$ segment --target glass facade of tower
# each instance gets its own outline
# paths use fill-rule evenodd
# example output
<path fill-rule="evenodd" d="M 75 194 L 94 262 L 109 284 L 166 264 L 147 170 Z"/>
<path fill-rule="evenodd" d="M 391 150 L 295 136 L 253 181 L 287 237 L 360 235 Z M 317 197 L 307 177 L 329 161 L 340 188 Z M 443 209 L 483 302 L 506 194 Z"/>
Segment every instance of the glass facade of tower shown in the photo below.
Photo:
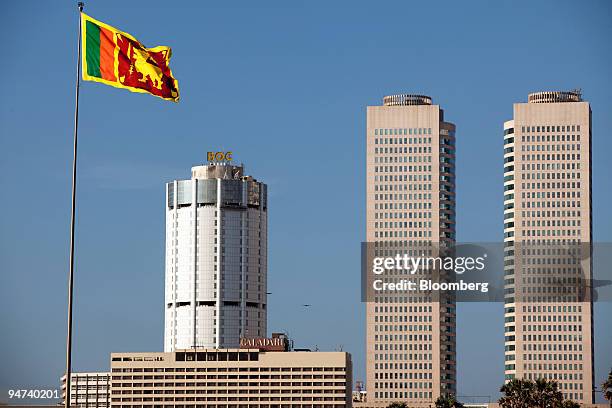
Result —
<path fill-rule="evenodd" d="M 243 167 L 226 164 L 212 164 L 207 166 L 194 167 L 192 179 L 175 181 L 167 184 L 166 215 L 165 347 L 166 351 L 198 347 L 217 348 L 238 347 L 240 338 L 266 336 L 267 326 L 266 294 L 267 282 L 267 186 L 248 176 L 243 176 Z"/>

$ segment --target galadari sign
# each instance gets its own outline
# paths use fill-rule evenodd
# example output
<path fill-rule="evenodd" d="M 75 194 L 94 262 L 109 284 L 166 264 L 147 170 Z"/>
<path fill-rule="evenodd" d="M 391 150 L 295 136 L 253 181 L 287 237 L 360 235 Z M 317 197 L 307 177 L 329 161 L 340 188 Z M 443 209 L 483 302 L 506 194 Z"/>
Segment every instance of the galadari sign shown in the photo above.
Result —
<path fill-rule="evenodd" d="M 258 337 L 254 338 L 240 338 L 240 349 L 258 349 L 264 351 L 287 351 L 288 347 L 288 343 L 286 338 L 281 337 L 273 338 L 268 338 Z"/>
<path fill-rule="evenodd" d="M 232 151 L 229 151 L 225 152 L 207 152 L 207 161 L 210 162 L 225 162 L 232 161 L 233 152 Z"/>

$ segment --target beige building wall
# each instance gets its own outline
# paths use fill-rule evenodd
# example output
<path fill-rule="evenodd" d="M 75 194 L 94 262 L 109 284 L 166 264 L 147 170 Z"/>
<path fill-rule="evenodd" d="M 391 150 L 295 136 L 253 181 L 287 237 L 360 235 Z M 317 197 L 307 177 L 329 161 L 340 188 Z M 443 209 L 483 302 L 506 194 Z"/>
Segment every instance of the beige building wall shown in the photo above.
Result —
<path fill-rule="evenodd" d="M 367 133 L 366 240 L 370 243 L 408 242 L 453 243 L 455 239 L 455 125 L 444 121 L 443 110 L 426 96 L 401 94 L 384 97 L 383 106 L 367 106 Z M 372 299 L 366 305 L 366 382 L 368 405 L 385 405 L 393 401 L 407 401 L 411 406 L 430 405 L 441 393 L 456 393 L 455 306 L 453 302 L 433 302 L 426 298 L 385 296 Z"/>
<path fill-rule="evenodd" d="M 113 407 L 190 407 L 201 406 L 227 408 L 249 407 L 284 408 L 294 407 L 315 408 L 351 407 L 352 375 L 352 364 L 350 354 L 343 352 L 265 352 L 254 349 L 199 349 L 162 353 L 111 353 L 111 398 Z"/>
<path fill-rule="evenodd" d="M 576 290 L 581 285 L 571 279 L 584 283 L 592 277 L 590 254 L 592 233 L 591 226 L 591 110 L 588 102 L 584 102 L 578 92 L 541 92 L 529 95 L 529 103 L 514 103 L 514 119 L 504 124 L 504 237 L 506 254 L 505 281 L 505 379 L 520 378 L 534 379 L 542 377 L 557 381 L 565 397 L 581 403 L 593 403 L 593 342 L 592 305 L 589 292 L 584 299 Z M 574 257 L 547 251 L 547 247 L 555 250 L 559 248 L 577 248 L 583 253 L 578 264 L 573 261 Z M 545 293 L 556 288 L 569 292 L 564 295 Z"/>

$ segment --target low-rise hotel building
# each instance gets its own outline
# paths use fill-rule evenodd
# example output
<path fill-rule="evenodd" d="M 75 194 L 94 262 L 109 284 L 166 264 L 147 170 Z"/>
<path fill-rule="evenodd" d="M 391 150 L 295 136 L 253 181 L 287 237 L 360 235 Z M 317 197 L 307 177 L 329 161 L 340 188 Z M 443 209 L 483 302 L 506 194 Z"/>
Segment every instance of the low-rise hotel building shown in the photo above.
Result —
<path fill-rule="evenodd" d="M 350 354 L 345 352 L 319 352 L 297 351 L 277 352 L 243 348 L 239 349 L 212 349 L 178 350 L 173 352 L 111 353 L 111 403 L 113 407 L 147 408 L 160 407 L 217 407 L 221 408 L 258 407 L 274 408 L 295 407 L 314 408 L 351 407 L 352 365 Z"/>

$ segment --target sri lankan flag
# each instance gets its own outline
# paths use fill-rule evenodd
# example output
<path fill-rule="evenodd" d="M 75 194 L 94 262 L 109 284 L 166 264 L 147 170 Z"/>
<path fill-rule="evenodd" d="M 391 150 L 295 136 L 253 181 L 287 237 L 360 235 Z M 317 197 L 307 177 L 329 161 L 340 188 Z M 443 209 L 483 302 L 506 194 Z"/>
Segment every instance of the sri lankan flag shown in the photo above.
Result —
<path fill-rule="evenodd" d="M 178 82 L 173 76 L 169 66 L 169 62 L 171 55 L 171 48 L 164 46 L 147 48 L 129 34 L 96 20 L 81 12 L 82 36 L 82 64 L 83 80 L 99 82 L 115 87 L 127 89 L 133 92 L 148 93 L 167 100 L 178 102 L 179 98 Z"/>

